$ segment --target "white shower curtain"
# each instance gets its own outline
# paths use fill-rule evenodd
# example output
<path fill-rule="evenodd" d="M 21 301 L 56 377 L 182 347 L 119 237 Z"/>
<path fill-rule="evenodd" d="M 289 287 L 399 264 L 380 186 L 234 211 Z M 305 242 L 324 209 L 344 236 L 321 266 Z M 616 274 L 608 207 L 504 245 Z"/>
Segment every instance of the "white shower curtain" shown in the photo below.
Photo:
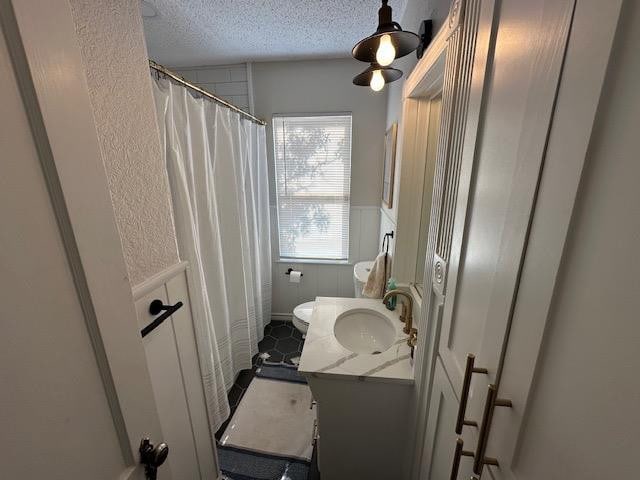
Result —
<path fill-rule="evenodd" d="M 227 394 L 240 370 L 250 368 L 265 326 L 271 319 L 271 259 L 268 186 L 265 127 L 249 121 L 234 112 L 207 99 L 196 98 L 185 88 L 162 78 L 154 80 L 154 93 L 172 197 L 180 257 L 190 263 L 188 272 L 200 361 L 212 431 L 216 431 L 229 414 Z"/>

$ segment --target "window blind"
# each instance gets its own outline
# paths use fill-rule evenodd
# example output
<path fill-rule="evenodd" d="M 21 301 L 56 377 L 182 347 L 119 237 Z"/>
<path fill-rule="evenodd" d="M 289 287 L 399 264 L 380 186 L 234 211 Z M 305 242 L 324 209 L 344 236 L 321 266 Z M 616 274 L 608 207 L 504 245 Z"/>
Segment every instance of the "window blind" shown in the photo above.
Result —
<path fill-rule="evenodd" d="M 273 118 L 274 148 L 280 258 L 287 259 L 347 260 L 349 255 L 349 223 L 352 119 L 350 114 L 335 115 L 277 116 Z"/>

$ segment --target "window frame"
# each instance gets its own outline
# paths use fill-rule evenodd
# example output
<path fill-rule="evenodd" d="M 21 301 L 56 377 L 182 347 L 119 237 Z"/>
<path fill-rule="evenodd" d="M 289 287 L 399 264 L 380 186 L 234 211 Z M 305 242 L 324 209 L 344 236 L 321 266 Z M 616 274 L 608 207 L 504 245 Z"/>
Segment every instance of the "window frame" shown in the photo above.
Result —
<path fill-rule="evenodd" d="M 273 158 L 275 207 L 276 211 L 277 245 L 278 250 L 277 263 L 319 264 L 328 264 L 347 265 L 351 263 L 350 227 L 351 207 L 351 193 L 352 179 L 351 175 L 353 160 L 353 112 L 349 111 L 330 111 L 328 112 L 304 112 L 276 113 L 272 115 L 271 129 L 272 131 L 272 152 Z M 349 151 L 349 187 L 348 218 L 346 229 L 347 247 L 346 258 L 328 258 L 298 257 L 282 256 L 280 240 L 280 196 L 278 192 L 277 155 L 276 132 L 275 123 L 278 119 L 287 118 L 316 117 L 326 117 L 328 116 L 346 116 L 350 117 L 351 125 Z"/>

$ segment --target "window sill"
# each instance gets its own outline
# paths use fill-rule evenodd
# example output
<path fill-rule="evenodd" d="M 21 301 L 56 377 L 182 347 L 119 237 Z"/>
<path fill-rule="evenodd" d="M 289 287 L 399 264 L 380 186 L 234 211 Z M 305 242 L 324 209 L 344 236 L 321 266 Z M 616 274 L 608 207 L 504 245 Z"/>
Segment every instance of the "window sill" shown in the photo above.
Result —
<path fill-rule="evenodd" d="M 284 259 L 280 258 L 274 262 L 280 264 L 308 264 L 331 265 L 353 265 L 350 261 L 346 260 L 333 260 L 311 259 Z"/>

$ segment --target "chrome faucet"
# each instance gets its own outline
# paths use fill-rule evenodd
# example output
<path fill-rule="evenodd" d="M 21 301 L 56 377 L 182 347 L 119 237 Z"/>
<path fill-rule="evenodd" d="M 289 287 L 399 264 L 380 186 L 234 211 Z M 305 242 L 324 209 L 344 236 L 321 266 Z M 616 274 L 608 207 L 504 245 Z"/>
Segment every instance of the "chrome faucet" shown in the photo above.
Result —
<path fill-rule="evenodd" d="M 386 304 L 387 301 L 390 297 L 399 295 L 404 297 L 408 302 L 402 302 L 402 308 L 400 318 L 401 321 L 405 323 L 405 326 L 403 330 L 404 333 L 409 335 L 407 343 L 410 347 L 414 348 L 417 340 L 417 329 L 413 327 L 413 319 L 412 315 L 413 311 L 413 299 L 411 295 L 404 291 L 397 289 L 389 291 L 383 296 L 382 302 Z"/>

